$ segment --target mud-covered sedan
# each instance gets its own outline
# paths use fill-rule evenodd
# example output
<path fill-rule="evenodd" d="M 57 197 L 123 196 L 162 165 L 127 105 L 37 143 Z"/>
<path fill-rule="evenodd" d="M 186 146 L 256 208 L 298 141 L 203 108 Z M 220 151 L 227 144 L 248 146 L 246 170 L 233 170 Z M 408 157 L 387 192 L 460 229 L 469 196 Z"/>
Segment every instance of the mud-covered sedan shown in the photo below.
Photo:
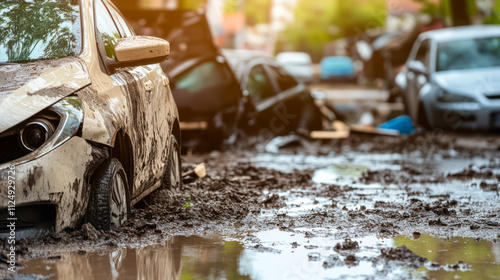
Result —
<path fill-rule="evenodd" d="M 105 230 L 120 226 L 128 217 L 132 206 L 161 185 L 163 180 L 171 188 L 180 188 L 180 133 L 177 109 L 169 88 L 169 80 L 158 64 L 167 58 L 170 48 L 168 41 L 151 37 L 136 36 L 115 6 L 106 0 L 48 0 L 28 1 L 15 0 L 0 2 L 0 230 L 5 233 L 13 229 L 10 223 L 14 221 L 18 238 L 27 232 L 58 232 L 67 228 L 76 228 L 84 222 L 91 222 L 96 228 Z"/>
<path fill-rule="evenodd" d="M 230 144 L 253 133 L 263 134 L 267 136 L 285 134 L 292 131 L 300 131 L 306 135 L 308 130 L 321 129 L 321 120 L 318 109 L 314 108 L 314 104 L 307 87 L 288 74 L 276 61 L 268 56 L 263 58 L 254 52 L 237 51 L 233 52 L 221 50 L 215 45 L 205 13 L 199 11 L 158 9 L 149 10 L 138 7 L 127 7 L 126 2 L 121 2 L 121 8 L 128 20 L 138 26 L 137 31 L 147 35 L 152 34 L 166 39 L 172 43 L 172 58 L 162 63 L 162 68 L 170 77 L 172 92 L 178 108 L 181 121 L 180 125 L 183 138 L 183 148 L 211 149 L 220 147 L 223 143 Z M 250 78 L 249 91 L 246 84 L 247 72 L 240 72 L 230 63 L 230 60 L 246 71 L 255 66 Z M 264 79 L 257 82 L 253 79 Z M 251 96 L 246 96 L 248 92 Z"/>

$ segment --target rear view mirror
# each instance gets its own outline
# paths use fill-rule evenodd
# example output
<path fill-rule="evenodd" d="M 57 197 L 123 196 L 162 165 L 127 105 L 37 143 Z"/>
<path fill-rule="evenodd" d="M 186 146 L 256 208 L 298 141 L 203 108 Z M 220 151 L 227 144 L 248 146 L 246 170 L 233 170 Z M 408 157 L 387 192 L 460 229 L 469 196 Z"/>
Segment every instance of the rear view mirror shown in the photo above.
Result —
<path fill-rule="evenodd" d="M 410 61 L 408 65 L 409 70 L 416 73 L 417 74 L 427 74 L 427 70 L 425 66 L 421 61 L 416 60 L 414 61 Z"/>
<path fill-rule="evenodd" d="M 133 36 L 130 37 L 119 39 L 115 46 L 115 54 L 117 63 L 114 67 L 126 67 L 137 66 L 160 63 L 167 59 L 170 52 L 170 45 L 168 41 L 159 38 L 147 36 Z"/>

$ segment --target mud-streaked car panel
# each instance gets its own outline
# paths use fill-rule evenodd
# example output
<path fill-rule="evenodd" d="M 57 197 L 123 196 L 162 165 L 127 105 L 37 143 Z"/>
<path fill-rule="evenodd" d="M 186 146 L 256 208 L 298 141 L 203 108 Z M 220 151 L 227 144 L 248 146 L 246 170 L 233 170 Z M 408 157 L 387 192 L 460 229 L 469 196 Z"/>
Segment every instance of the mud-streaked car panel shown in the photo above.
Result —
<path fill-rule="evenodd" d="M 80 105 L 81 118 L 77 130 L 49 149 L 42 147 L 24 155 L 0 163 L 0 194 L 2 214 L 7 206 L 8 172 L 12 166 L 16 172 L 16 206 L 20 209 L 46 205 L 54 206 L 56 210 L 53 225 L 55 231 L 77 227 L 83 220 L 91 190 L 90 181 L 92 174 L 107 157 L 118 158 L 126 171 L 130 187 L 131 202 L 135 203 L 161 185 L 161 180 L 166 170 L 172 133 L 180 142 L 180 133 L 177 109 L 169 88 L 169 83 L 159 64 L 154 64 L 124 68 L 115 60 L 106 58 L 109 49 L 118 40 L 135 35 L 125 22 L 113 5 L 106 0 L 80 0 L 82 24 L 82 51 L 78 56 L 52 60 L 0 65 L 0 71 L 4 76 L 15 75 L 16 71 L 27 74 L 25 78 L 12 83 L 0 82 L 0 112 L 2 116 L 0 140 L 7 131 L 10 136 L 23 129 L 22 125 L 33 118 L 50 116 L 67 97 Z M 112 44 L 99 35 L 107 33 L 114 35 Z M 62 118 L 57 122 L 63 126 L 56 128 L 64 130 L 67 126 Z M 30 69 L 23 69 L 27 66 L 34 66 Z"/>
<path fill-rule="evenodd" d="M 152 35 L 168 39 L 171 44 L 171 58 L 161 64 L 164 71 L 169 74 L 172 92 L 178 107 L 180 117 L 182 121 L 181 126 L 183 137 L 182 145 L 184 148 L 209 146 L 216 147 L 230 134 L 232 126 L 231 121 L 235 119 L 238 103 L 242 96 L 239 84 L 224 57 L 214 43 L 208 22 L 203 12 L 185 10 L 145 9 L 127 7 L 125 3 L 117 3 L 128 20 L 138 26 L 137 33 L 145 35 Z M 145 26 L 140 23 L 146 22 Z"/>

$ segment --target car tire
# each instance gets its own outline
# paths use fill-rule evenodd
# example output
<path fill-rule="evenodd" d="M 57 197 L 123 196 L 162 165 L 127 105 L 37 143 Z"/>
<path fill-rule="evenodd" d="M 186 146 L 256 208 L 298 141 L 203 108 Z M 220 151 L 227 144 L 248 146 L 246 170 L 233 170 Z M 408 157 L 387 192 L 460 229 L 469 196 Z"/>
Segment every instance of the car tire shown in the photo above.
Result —
<path fill-rule="evenodd" d="M 428 130 L 431 128 L 429 123 L 427 115 L 424 107 L 422 103 L 420 103 L 418 107 L 417 124 L 422 128 L 426 130 Z"/>
<path fill-rule="evenodd" d="M 123 167 L 117 158 L 110 158 L 101 164 L 94 174 L 91 181 L 92 188 L 87 211 L 87 221 L 91 223 L 96 229 L 104 230 L 108 230 L 119 227 L 129 218 L 131 210 L 130 199 L 127 176 Z"/>
<path fill-rule="evenodd" d="M 163 184 L 166 188 L 172 191 L 180 191 L 182 188 L 182 180 L 181 175 L 182 169 L 181 156 L 181 152 L 179 144 L 175 136 L 171 135 L 171 141 L 170 154 L 168 160 L 167 168 L 164 175 Z"/>

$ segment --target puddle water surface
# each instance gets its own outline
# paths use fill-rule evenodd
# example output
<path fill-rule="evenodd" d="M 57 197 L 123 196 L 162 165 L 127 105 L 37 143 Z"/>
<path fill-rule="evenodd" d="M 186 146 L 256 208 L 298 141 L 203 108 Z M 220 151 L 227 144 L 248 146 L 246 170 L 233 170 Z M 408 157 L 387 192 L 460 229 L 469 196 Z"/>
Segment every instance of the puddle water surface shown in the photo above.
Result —
<path fill-rule="evenodd" d="M 19 272 L 31 278 L 48 279 L 226 279 L 336 279 L 341 278 L 346 279 L 370 277 L 370 279 L 385 279 L 389 276 L 398 278 L 413 276 L 431 279 L 500 279 L 500 241 L 490 242 L 485 240 L 475 241 L 471 238 L 456 238 L 444 239 L 422 235 L 417 239 L 404 236 L 399 236 L 393 239 L 372 237 L 360 238 L 353 240 L 359 242 L 359 248 L 350 252 L 334 251 L 334 245 L 343 240 L 335 240 L 331 229 L 299 229 L 292 232 L 276 230 L 255 233 L 239 239 L 218 237 L 210 238 L 176 236 L 165 244 L 133 249 L 124 248 L 91 253 L 79 252 L 68 252 L 49 258 L 33 259 L 25 261 Z M 430 260 L 421 267 L 416 269 L 397 265 L 381 265 L 377 260 L 383 248 L 402 246 L 403 244 L 415 253 Z M 358 261 L 352 262 L 347 261 L 347 255 L 352 253 Z M 338 259 L 336 263 L 329 263 L 329 259 Z"/>

